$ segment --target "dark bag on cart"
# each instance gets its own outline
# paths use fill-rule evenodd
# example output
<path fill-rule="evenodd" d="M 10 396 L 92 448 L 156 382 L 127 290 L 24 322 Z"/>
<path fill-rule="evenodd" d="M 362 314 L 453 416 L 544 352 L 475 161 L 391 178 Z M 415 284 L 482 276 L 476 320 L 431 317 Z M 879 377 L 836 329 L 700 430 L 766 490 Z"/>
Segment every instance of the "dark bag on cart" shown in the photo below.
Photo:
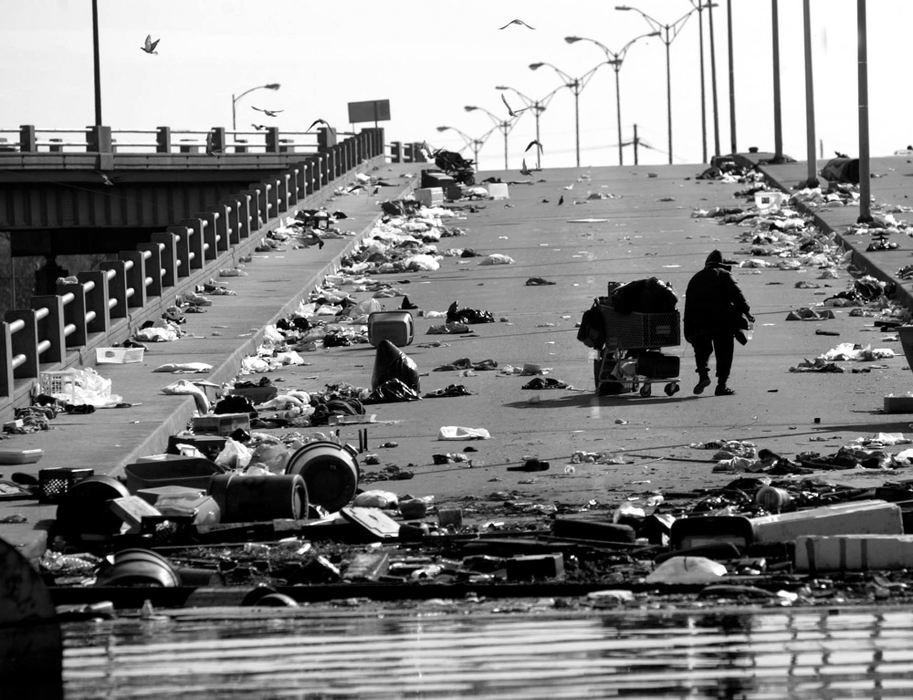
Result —
<path fill-rule="evenodd" d="M 645 313 L 660 313 L 674 311 L 677 303 L 677 298 L 669 283 L 654 277 L 636 280 L 615 288 L 611 293 L 611 303 L 616 312 L 627 314 L 632 312 Z"/>
<path fill-rule="evenodd" d="M 678 377 L 680 369 L 680 358 L 677 356 L 664 354 L 660 352 L 650 351 L 641 353 L 637 357 L 637 374 L 645 376 L 654 379 L 668 379 Z"/>
<path fill-rule="evenodd" d="M 600 349 L 604 346 L 606 336 L 603 316 L 598 304 L 598 300 L 594 299 L 593 305 L 583 313 L 578 329 L 577 340 L 590 348 Z"/>

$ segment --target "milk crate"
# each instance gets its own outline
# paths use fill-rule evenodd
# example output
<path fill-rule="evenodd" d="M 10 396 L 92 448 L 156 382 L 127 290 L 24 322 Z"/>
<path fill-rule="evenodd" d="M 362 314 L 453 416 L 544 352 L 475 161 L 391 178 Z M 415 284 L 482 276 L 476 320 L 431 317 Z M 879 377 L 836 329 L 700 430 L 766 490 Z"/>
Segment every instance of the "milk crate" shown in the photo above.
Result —
<path fill-rule="evenodd" d="M 77 384 L 75 375 L 71 372 L 61 371 L 59 372 L 49 371 L 39 373 L 38 383 L 40 392 L 46 395 L 59 397 L 65 400 L 75 400 L 77 389 Z"/>
<path fill-rule="evenodd" d="M 84 479 L 94 475 L 94 468 L 80 468 L 59 467 L 55 468 L 47 468 L 39 470 L 39 503 L 58 503 L 75 484 Z"/>
<path fill-rule="evenodd" d="M 632 312 L 628 314 L 621 314 L 608 305 L 599 305 L 603 316 L 606 338 L 605 345 L 610 348 L 619 349 L 652 348 L 680 345 L 681 323 L 679 311 L 655 313 L 646 313 Z"/>

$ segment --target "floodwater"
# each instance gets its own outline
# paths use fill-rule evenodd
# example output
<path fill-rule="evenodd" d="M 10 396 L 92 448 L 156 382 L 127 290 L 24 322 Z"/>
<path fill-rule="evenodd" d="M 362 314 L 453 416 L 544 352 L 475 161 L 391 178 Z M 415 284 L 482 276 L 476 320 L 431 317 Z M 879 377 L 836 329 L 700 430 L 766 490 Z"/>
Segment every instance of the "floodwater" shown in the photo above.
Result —
<path fill-rule="evenodd" d="M 260 609 L 261 619 L 250 609 L 185 610 L 163 620 L 120 619 L 115 621 L 71 623 L 64 626 L 64 689 L 66 698 L 456 698 L 592 698 L 615 697 L 676 698 L 913 698 L 913 609 L 787 609 L 663 611 L 575 610 L 500 608 L 480 614 L 442 601 L 399 612 L 337 609 Z"/>

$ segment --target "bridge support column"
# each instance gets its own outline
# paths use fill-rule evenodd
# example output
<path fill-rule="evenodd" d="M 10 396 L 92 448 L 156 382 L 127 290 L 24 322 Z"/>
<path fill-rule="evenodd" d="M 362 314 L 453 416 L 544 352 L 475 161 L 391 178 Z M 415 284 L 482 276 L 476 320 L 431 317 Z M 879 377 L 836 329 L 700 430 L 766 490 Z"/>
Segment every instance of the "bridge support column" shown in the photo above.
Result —
<path fill-rule="evenodd" d="M 174 253 L 174 238 L 172 234 L 164 233 L 153 233 L 151 242 L 137 245 L 137 249 L 143 253 L 149 255 L 146 268 L 149 273 L 149 284 L 147 288 L 148 296 L 162 297 L 164 286 L 173 286 L 176 276 L 176 259 Z"/>
<path fill-rule="evenodd" d="M 109 313 L 107 276 L 104 270 L 77 272 L 77 279 L 86 286 L 86 283 L 91 283 L 91 288 L 86 289 L 85 293 L 86 313 L 86 325 L 88 333 L 106 333 L 109 327 Z"/>
<path fill-rule="evenodd" d="M 40 362 L 49 363 L 59 363 L 64 360 L 66 339 L 64 326 L 63 303 L 61 297 L 57 295 L 42 295 L 32 297 L 31 307 L 35 310 L 43 308 L 47 309 L 47 315 L 38 320 L 38 337 L 48 340 L 48 347 L 41 355 Z"/>
<path fill-rule="evenodd" d="M 108 293 L 109 299 L 115 302 L 112 307 L 109 303 L 109 314 L 110 318 L 126 318 L 128 314 L 127 306 L 128 294 L 128 290 L 126 278 L 126 266 L 124 262 L 120 260 L 113 261 L 107 260 L 101 262 L 99 266 L 102 271 L 113 271 L 114 274 L 107 281 Z"/>
<path fill-rule="evenodd" d="M 124 261 L 127 287 L 127 308 L 138 308 L 144 306 L 146 302 L 147 279 L 144 253 L 140 250 L 126 250 L 117 252 L 119 259 Z"/>
<path fill-rule="evenodd" d="M 38 152 L 37 144 L 36 129 L 34 125 L 20 125 L 20 152 Z"/>
<path fill-rule="evenodd" d="M 15 378 L 38 378 L 39 371 L 38 332 L 36 311 L 30 310 L 15 310 L 7 311 L 5 315 L 5 321 L 12 323 L 16 321 L 22 321 L 25 326 L 11 336 L 13 356 L 23 355 L 26 360 L 12 371 Z"/>
<path fill-rule="evenodd" d="M 72 332 L 66 335 L 65 347 L 80 347 L 86 345 L 88 334 L 86 311 L 86 294 L 83 284 L 78 283 L 63 283 L 57 284 L 57 295 L 64 299 L 64 323 L 66 327 L 72 327 Z"/>
<path fill-rule="evenodd" d="M 184 226 L 168 226 L 167 232 L 174 235 L 175 254 L 177 259 L 177 273 L 179 279 L 190 275 L 191 265 L 191 254 L 190 239 L 193 231 Z"/>

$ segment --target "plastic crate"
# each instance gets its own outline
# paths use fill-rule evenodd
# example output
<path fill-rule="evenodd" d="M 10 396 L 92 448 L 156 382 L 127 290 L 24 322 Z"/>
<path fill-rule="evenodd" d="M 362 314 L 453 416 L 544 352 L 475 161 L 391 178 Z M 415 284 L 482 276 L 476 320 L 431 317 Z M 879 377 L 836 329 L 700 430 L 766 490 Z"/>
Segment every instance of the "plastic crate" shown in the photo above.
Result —
<path fill-rule="evenodd" d="M 41 393 L 51 396 L 60 397 L 64 399 L 75 400 L 77 388 L 77 384 L 75 376 L 72 372 L 61 371 L 61 372 L 48 371 L 39 373 L 39 388 Z"/>
<path fill-rule="evenodd" d="M 675 346 L 680 345 L 681 329 L 681 321 L 679 312 L 646 313 L 632 312 L 628 314 L 621 314 L 609 306 L 600 304 L 604 322 L 607 347 L 619 349 L 648 348 Z"/>
<path fill-rule="evenodd" d="M 94 475 L 94 468 L 78 468 L 58 467 L 56 468 L 48 468 L 39 470 L 39 503 L 58 503 L 74 485 L 84 479 Z"/>

